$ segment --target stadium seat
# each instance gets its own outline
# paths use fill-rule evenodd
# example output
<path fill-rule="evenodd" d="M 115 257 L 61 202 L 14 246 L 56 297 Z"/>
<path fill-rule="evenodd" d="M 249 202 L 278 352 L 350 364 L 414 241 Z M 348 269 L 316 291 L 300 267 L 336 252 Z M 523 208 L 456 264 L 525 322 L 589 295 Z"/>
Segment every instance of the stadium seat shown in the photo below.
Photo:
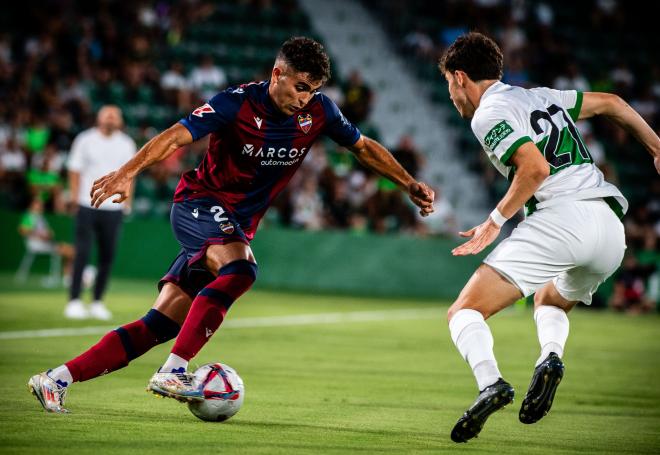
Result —
<path fill-rule="evenodd" d="M 61 269 L 61 258 L 56 250 L 50 251 L 46 251 L 36 248 L 31 247 L 30 242 L 26 241 L 25 244 L 25 252 L 14 277 L 15 282 L 21 284 L 26 282 L 35 259 L 39 256 L 46 256 L 50 257 L 49 275 L 41 282 L 46 287 L 55 287 L 60 283 Z"/>

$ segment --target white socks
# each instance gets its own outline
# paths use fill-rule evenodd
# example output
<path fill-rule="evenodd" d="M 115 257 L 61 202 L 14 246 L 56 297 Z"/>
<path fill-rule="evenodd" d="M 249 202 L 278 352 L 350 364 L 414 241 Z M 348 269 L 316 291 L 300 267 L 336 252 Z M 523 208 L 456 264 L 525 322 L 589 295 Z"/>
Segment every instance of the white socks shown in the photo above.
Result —
<path fill-rule="evenodd" d="M 493 338 L 489 328 L 480 312 L 470 309 L 463 309 L 456 312 L 449 323 L 449 327 L 452 339 L 461 354 L 471 367 L 475 376 L 480 391 L 496 382 L 501 376 L 493 351 Z"/>
<path fill-rule="evenodd" d="M 175 354 L 171 353 L 165 363 L 159 371 L 162 372 L 171 372 L 186 371 L 188 366 L 188 361 Z"/>
<path fill-rule="evenodd" d="M 559 357 L 563 356 L 564 347 L 569 333 L 569 321 L 565 311 L 558 307 L 549 305 L 541 305 L 534 311 L 534 317 L 537 327 L 538 337 L 541 348 L 541 354 L 536 363 L 537 367 L 551 352 L 555 352 Z"/>
<path fill-rule="evenodd" d="M 71 374 L 68 368 L 64 365 L 61 365 L 56 368 L 48 371 L 47 374 L 49 377 L 57 382 L 61 385 L 68 386 L 73 383 L 73 379 Z"/>

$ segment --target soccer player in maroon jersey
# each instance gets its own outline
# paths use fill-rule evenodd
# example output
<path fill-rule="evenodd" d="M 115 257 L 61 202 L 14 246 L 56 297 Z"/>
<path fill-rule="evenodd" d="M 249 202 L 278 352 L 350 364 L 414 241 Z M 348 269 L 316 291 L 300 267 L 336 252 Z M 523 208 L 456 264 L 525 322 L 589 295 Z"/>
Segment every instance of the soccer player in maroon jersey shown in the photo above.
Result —
<path fill-rule="evenodd" d="M 260 220 L 275 197 L 286 185 L 320 135 L 325 135 L 351 150 L 363 165 L 395 182 L 426 215 L 432 212 L 434 193 L 426 184 L 415 181 L 381 144 L 363 135 L 342 114 L 331 100 L 318 91 L 330 75 L 329 60 L 321 44 L 305 37 L 295 37 L 284 43 L 277 56 L 270 80 L 233 87 L 221 92 L 176 124 L 152 139 L 124 166 L 96 181 L 92 189 L 92 204 L 96 207 L 115 194 L 113 201 L 119 203 L 128 197 L 133 179 L 148 166 L 166 158 L 177 149 L 210 134 L 208 149 L 199 167 L 183 174 L 175 193 L 170 222 L 182 249 L 159 284 L 160 292 L 151 310 L 142 318 L 110 332 L 86 352 L 58 367 L 31 377 L 29 388 L 48 412 L 66 412 L 63 406 L 67 388 L 73 382 L 88 380 L 123 367 L 158 344 L 176 338 L 171 354 L 149 382 L 148 389 L 158 394 L 184 401 L 203 400 L 203 395 L 186 367 L 219 327 L 232 303 L 251 287 L 257 276 L 257 265 L 250 246 Z"/>

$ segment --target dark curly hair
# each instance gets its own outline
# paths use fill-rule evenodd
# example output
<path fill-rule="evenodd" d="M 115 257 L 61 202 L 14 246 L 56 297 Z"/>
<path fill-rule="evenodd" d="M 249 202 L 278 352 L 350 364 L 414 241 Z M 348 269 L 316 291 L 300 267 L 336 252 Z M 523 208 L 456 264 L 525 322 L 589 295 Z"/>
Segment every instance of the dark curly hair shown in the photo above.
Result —
<path fill-rule="evenodd" d="M 277 59 L 285 62 L 297 72 L 308 73 L 311 79 L 315 81 L 327 81 L 331 76 L 329 58 L 321 44 L 314 40 L 306 37 L 292 37 L 283 44 L 278 54 Z"/>
<path fill-rule="evenodd" d="M 503 72 L 503 55 L 497 44 L 490 38 L 478 32 L 472 32 L 463 35 L 456 39 L 454 43 L 445 51 L 439 62 L 439 68 L 442 73 L 448 72 L 452 73 L 457 70 L 464 71 L 470 79 L 476 82 L 483 80 L 497 80 L 501 79 Z"/>

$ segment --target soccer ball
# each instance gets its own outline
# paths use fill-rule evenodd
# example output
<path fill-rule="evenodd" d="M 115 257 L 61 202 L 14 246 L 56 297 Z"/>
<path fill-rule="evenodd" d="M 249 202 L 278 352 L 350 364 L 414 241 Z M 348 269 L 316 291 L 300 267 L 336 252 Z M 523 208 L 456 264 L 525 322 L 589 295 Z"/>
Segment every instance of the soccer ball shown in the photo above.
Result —
<path fill-rule="evenodd" d="M 237 413 L 241 408 L 244 398 L 244 386 L 243 381 L 234 369 L 227 365 L 219 363 L 209 363 L 198 368 L 194 373 L 197 382 L 203 389 L 205 400 L 201 402 L 189 402 L 188 406 L 191 412 L 201 420 L 219 422 L 225 421 Z"/>

